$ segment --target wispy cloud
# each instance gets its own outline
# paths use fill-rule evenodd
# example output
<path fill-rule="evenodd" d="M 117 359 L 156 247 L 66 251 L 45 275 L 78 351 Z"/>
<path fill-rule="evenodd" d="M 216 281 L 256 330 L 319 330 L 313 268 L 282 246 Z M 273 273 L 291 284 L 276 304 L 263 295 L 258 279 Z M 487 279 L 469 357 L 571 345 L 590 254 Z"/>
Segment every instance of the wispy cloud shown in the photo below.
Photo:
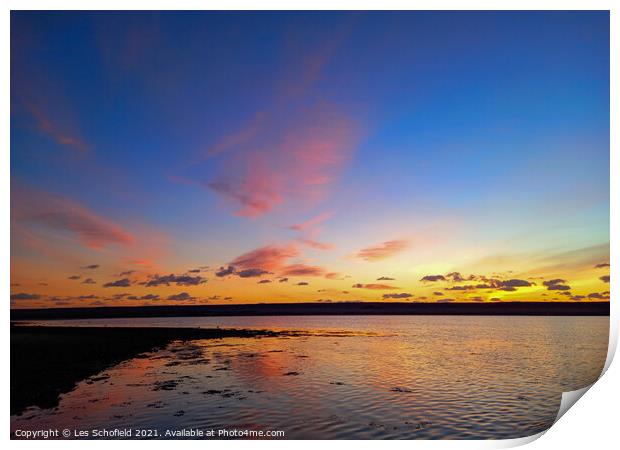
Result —
<path fill-rule="evenodd" d="M 211 157 L 216 156 L 226 151 L 249 143 L 259 135 L 263 128 L 267 119 L 267 115 L 265 111 L 257 111 L 246 125 L 232 133 L 225 136 L 208 149 L 206 153 L 206 157 Z"/>
<path fill-rule="evenodd" d="M 316 240 L 304 238 L 299 238 L 298 241 L 307 246 L 314 249 L 321 250 L 329 250 L 334 248 L 334 245 L 330 243 L 325 243 L 316 241 Z"/>
<path fill-rule="evenodd" d="M 175 180 L 201 185 L 216 193 L 233 206 L 235 215 L 248 218 L 257 218 L 273 211 L 277 206 L 285 204 L 305 205 L 316 202 L 325 196 L 350 158 L 359 140 L 361 126 L 354 116 L 354 112 L 311 89 L 349 35 L 356 20 L 351 14 L 334 32 L 317 43 L 300 42 L 282 56 L 282 67 L 274 67 L 273 84 L 273 95 L 269 101 L 237 126 L 205 146 L 198 160 L 190 164 L 190 175 L 174 176 Z M 289 46 L 296 33 L 285 39 L 285 47 Z"/>
<path fill-rule="evenodd" d="M 359 251 L 356 256 L 367 261 L 377 261 L 388 258 L 405 250 L 409 247 L 409 241 L 405 240 L 390 240 L 377 245 L 365 248 Z"/>
<path fill-rule="evenodd" d="M 332 280 L 343 280 L 351 277 L 348 275 L 346 275 L 339 272 L 329 272 L 325 274 L 325 278 Z"/>
<path fill-rule="evenodd" d="M 334 215 L 333 211 L 328 211 L 320 214 L 304 222 L 298 223 L 290 226 L 289 228 L 295 231 L 304 232 L 312 230 L 320 224 Z"/>
<path fill-rule="evenodd" d="M 218 172 L 214 180 L 206 181 L 205 185 L 237 205 L 236 215 L 251 218 L 255 218 L 271 211 L 278 205 L 292 199 L 297 203 L 315 201 L 324 195 L 350 157 L 357 140 L 358 132 L 355 125 L 338 107 L 325 101 L 318 101 L 312 106 L 301 106 L 295 111 L 280 111 L 264 124 L 252 142 L 241 143 L 222 155 Z"/>
<path fill-rule="evenodd" d="M 38 191 L 22 188 L 18 186 L 13 186 L 12 193 L 12 219 L 23 224 L 33 224 L 68 233 L 76 238 L 79 242 L 92 249 L 100 249 L 113 245 L 128 245 L 134 242 L 134 237 L 121 226 L 99 215 L 93 211 L 69 199 Z"/>
<path fill-rule="evenodd" d="M 324 268 L 316 266 L 312 266 L 303 264 L 295 264 L 284 267 L 280 274 L 287 276 L 323 276 L 326 272 Z"/>
<path fill-rule="evenodd" d="M 37 107 L 33 103 L 25 102 L 25 108 L 33 118 L 35 122 L 37 131 L 45 135 L 56 143 L 68 149 L 77 156 L 84 156 L 90 153 L 90 147 L 85 141 L 78 137 L 75 131 L 62 126 L 53 120 L 51 115 L 47 113 L 42 109 Z"/>

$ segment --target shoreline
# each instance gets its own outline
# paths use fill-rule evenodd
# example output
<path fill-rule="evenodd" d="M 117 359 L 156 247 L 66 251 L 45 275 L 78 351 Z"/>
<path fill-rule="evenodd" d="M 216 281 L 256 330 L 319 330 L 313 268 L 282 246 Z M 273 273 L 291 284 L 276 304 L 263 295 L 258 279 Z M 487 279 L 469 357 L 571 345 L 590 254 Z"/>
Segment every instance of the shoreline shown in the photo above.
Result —
<path fill-rule="evenodd" d="M 165 347 L 169 343 L 176 340 L 219 339 L 233 337 L 241 338 L 256 337 L 274 337 L 287 334 L 266 330 L 178 328 L 159 328 L 137 327 L 133 328 L 113 327 L 80 327 L 34 326 L 10 326 L 10 415 L 20 415 L 28 407 L 52 408 L 58 405 L 60 396 L 73 390 L 77 383 L 94 376 L 106 369 L 146 352 Z"/>

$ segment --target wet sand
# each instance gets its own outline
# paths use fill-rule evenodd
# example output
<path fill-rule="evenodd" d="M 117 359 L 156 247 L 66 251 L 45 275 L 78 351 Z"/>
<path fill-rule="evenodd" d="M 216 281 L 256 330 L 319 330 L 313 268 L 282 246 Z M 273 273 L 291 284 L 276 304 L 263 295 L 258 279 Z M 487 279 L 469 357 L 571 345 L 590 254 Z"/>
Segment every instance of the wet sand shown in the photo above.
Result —
<path fill-rule="evenodd" d="M 71 391 L 77 383 L 125 360 L 136 357 L 145 352 L 164 347 L 172 341 L 183 341 L 199 339 L 215 339 L 231 337 L 272 337 L 282 334 L 267 330 L 172 328 L 167 328 L 57 327 L 11 326 L 11 354 L 10 375 L 11 415 L 22 413 L 28 406 L 37 406 L 41 408 L 52 408 L 58 405 L 60 395 Z"/>

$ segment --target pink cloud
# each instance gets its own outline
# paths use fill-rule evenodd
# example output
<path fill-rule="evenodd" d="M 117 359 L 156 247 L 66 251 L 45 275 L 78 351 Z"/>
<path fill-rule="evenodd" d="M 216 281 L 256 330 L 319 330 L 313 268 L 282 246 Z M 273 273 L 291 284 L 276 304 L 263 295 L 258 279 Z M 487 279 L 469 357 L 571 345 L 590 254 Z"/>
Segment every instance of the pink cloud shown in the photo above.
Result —
<path fill-rule="evenodd" d="M 69 265 L 75 266 L 81 263 L 80 259 L 66 250 L 47 239 L 34 233 L 21 223 L 12 220 L 11 227 L 11 242 L 15 241 L 40 255 L 52 260 L 59 261 Z M 12 262 L 12 269 L 16 266 L 15 262 L 21 258 L 16 255 L 16 260 Z"/>
<path fill-rule="evenodd" d="M 297 258 L 300 254 L 299 248 L 294 244 L 278 245 L 271 245 L 262 247 L 244 254 L 229 263 L 229 267 L 232 267 L 235 273 L 239 274 L 245 270 L 258 270 L 271 273 L 276 273 L 283 277 L 292 276 L 323 276 L 328 272 L 324 268 L 295 262 L 291 263 L 290 259 Z"/>
<path fill-rule="evenodd" d="M 75 132 L 70 130 L 66 127 L 62 127 L 59 123 L 52 121 L 51 117 L 41 109 L 32 104 L 27 102 L 25 108 L 35 120 L 37 130 L 44 134 L 56 143 L 68 148 L 74 152 L 77 156 L 83 156 L 89 153 L 90 149 L 87 143 L 75 135 Z"/>
<path fill-rule="evenodd" d="M 289 227 L 291 230 L 303 232 L 307 231 L 312 230 L 318 225 L 333 216 L 334 213 L 332 211 L 328 211 L 320 214 L 304 222 L 292 225 Z"/>
<path fill-rule="evenodd" d="M 319 201 L 326 195 L 351 155 L 359 136 L 360 126 L 353 121 L 349 113 L 320 97 L 311 89 L 351 33 L 357 20 L 351 16 L 319 43 L 308 46 L 304 39 L 294 31 L 286 39 L 282 67 L 276 69 L 274 75 L 274 94 L 270 102 L 239 127 L 206 146 L 199 161 L 193 164 L 203 164 L 206 159 L 217 158 L 215 176 L 200 180 L 200 184 L 211 189 L 236 208 L 234 214 L 242 217 L 255 218 L 271 212 L 277 207 L 287 203 L 302 206 Z M 208 166 L 209 172 L 214 165 L 211 161 Z"/>
<path fill-rule="evenodd" d="M 320 224 L 332 216 L 333 212 L 329 211 L 320 214 L 304 222 L 292 225 L 287 228 L 298 232 L 303 235 L 296 240 L 306 246 L 318 250 L 329 250 L 334 248 L 334 244 L 321 242 L 316 239 L 316 237 L 320 232 Z"/>
<path fill-rule="evenodd" d="M 265 123 L 267 116 L 266 112 L 262 111 L 258 111 L 247 125 L 236 131 L 226 136 L 218 142 L 207 151 L 207 157 L 212 157 L 241 145 L 245 145 L 252 140 L 257 137 Z"/>
<path fill-rule="evenodd" d="M 409 241 L 403 240 L 389 240 L 391 241 L 386 241 L 378 245 L 365 248 L 359 251 L 356 256 L 367 261 L 375 261 L 385 259 L 405 250 L 409 247 Z"/>
<path fill-rule="evenodd" d="M 39 70 L 26 59 L 35 52 L 41 43 L 36 43 L 26 30 L 16 31 L 13 66 L 15 70 L 12 79 L 12 96 L 15 108 L 12 107 L 12 113 L 15 117 L 16 123 L 46 137 L 60 146 L 73 156 L 82 157 L 90 153 L 90 146 L 80 137 L 79 128 L 79 113 L 74 108 L 66 84 L 49 71 Z"/>
<path fill-rule="evenodd" d="M 22 189 L 14 187 L 12 193 L 12 219 L 24 224 L 31 224 L 69 233 L 85 246 L 95 250 L 114 245 L 128 245 L 134 243 L 134 236 L 119 225 L 105 218 L 69 199 L 38 191 Z"/>
<path fill-rule="evenodd" d="M 289 259 L 299 256 L 299 250 L 295 245 L 289 244 L 287 245 L 277 246 L 273 245 L 262 247 L 244 254 L 238 257 L 229 264 L 236 268 L 249 269 L 261 269 L 269 271 L 275 271 L 281 269 Z"/>
<path fill-rule="evenodd" d="M 316 241 L 316 240 L 304 238 L 300 238 L 297 240 L 303 244 L 309 247 L 319 250 L 329 250 L 334 248 L 334 245 L 330 243 L 324 243 Z"/>
<path fill-rule="evenodd" d="M 284 267 L 280 274 L 287 276 L 321 276 L 325 274 L 325 269 L 321 267 L 302 264 L 295 264 Z"/>
<path fill-rule="evenodd" d="M 216 143 L 214 149 L 233 146 L 219 157 L 223 159 L 216 178 L 205 184 L 237 206 L 236 215 L 250 218 L 254 218 L 270 212 L 278 205 L 287 201 L 304 204 L 316 202 L 325 195 L 350 157 L 357 138 L 357 128 L 345 114 L 333 105 L 325 102 L 315 102 L 314 106 L 293 111 L 282 111 L 274 115 L 258 130 L 239 131 L 236 136 L 257 135 L 249 143 L 238 137 L 225 137 L 223 142 Z"/>
<path fill-rule="evenodd" d="M 349 277 L 346 275 L 344 275 L 338 272 L 330 272 L 325 274 L 325 278 L 333 280 L 342 280 Z"/>
<path fill-rule="evenodd" d="M 145 270 L 150 270 L 155 268 L 157 266 L 153 260 L 146 258 L 124 258 L 123 263 L 128 266 L 135 267 Z"/>
<path fill-rule="evenodd" d="M 279 173 L 274 173 L 265 155 L 259 153 L 248 155 L 246 162 L 247 167 L 240 178 L 229 171 L 230 178 L 221 177 L 216 181 L 208 183 L 208 187 L 242 207 L 236 211 L 234 215 L 250 218 L 254 218 L 268 212 L 276 205 L 283 201 L 282 178 Z"/>

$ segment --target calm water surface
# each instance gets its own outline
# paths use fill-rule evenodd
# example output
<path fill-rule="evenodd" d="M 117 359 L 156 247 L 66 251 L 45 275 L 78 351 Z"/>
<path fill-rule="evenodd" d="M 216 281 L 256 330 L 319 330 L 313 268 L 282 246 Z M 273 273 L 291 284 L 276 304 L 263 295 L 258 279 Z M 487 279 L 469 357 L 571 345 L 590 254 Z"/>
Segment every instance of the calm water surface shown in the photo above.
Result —
<path fill-rule="evenodd" d="M 164 349 L 137 356 L 78 384 L 74 390 L 62 397 L 59 407 L 52 410 L 31 409 L 11 419 L 11 429 L 36 429 L 49 427 L 87 429 L 120 427 L 174 429 L 178 428 L 284 430 L 286 438 L 338 439 L 343 438 L 514 438 L 533 434 L 550 427 L 557 413 L 562 392 L 577 389 L 593 383 L 601 372 L 607 353 L 609 317 L 596 317 L 316 316 L 294 317 L 274 317 L 115 319 L 49 322 L 56 325 L 232 327 L 301 330 L 310 332 L 300 337 L 199 340 L 188 343 L 174 342 Z"/>

